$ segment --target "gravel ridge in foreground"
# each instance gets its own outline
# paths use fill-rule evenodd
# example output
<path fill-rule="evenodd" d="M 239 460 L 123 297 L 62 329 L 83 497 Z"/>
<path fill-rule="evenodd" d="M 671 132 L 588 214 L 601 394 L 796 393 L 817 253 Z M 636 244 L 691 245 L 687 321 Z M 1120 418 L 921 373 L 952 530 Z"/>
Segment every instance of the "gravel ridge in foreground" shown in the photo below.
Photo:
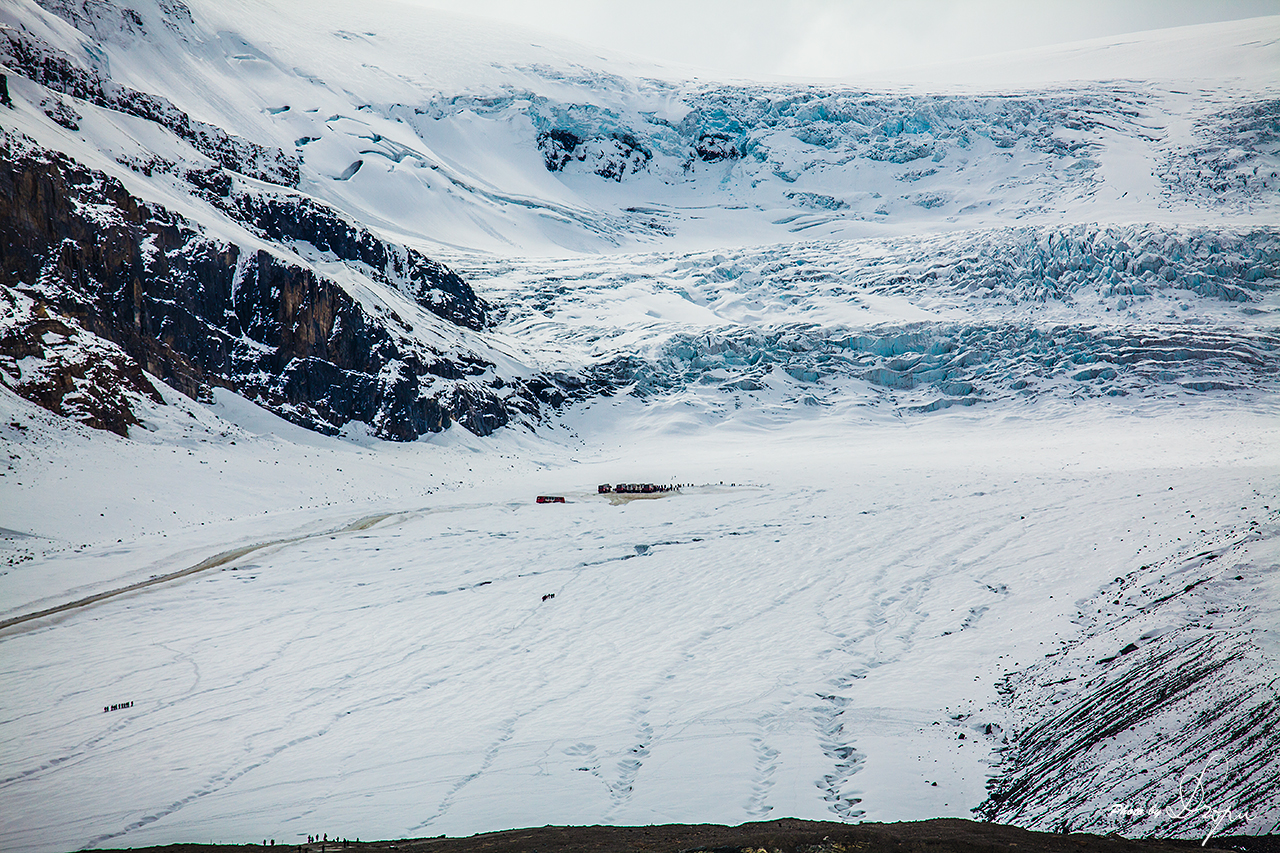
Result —
<path fill-rule="evenodd" d="M 943 853 L 947 851 L 1102 851 L 1106 853 L 1155 853 L 1193 849 L 1248 851 L 1252 853 L 1280 852 L 1280 837 L 1273 835 L 1215 837 L 1202 848 L 1200 840 L 1136 839 L 1078 833 L 1058 834 L 1031 831 L 1012 826 L 953 818 L 943 818 L 916 822 L 851 824 L 786 819 L 729 826 L 710 824 L 685 825 L 557 827 L 515 829 L 457 838 L 446 837 L 357 842 L 327 841 L 297 845 L 279 844 L 266 848 L 256 845 L 179 844 L 131 849 L 136 853 L 223 853 L 264 850 L 304 853 L 353 853 L 394 850 L 415 853 L 624 853 L 628 851 L 659 851 L 675 853 L 840 853 L 847 851 Z"/>

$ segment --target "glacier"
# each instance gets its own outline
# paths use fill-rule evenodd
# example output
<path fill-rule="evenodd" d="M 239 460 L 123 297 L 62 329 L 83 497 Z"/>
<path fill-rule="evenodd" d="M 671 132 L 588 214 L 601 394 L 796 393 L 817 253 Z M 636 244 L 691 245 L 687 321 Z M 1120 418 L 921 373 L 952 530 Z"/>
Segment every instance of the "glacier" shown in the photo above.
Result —
<path fill-rule="evenodd" d="M 968 817 L 1054 831 L 1178 836 L 1276 832 L 1280 822 L 1277 580 L 1280 576 L 1280 109 L 1278 17 L 1145 33 L 865 81 L 713 81 L 406 4 L 232 0 L 9 0 L 0 6 L 0 60 L 11 105 L 0 105 L 0 253 L 0 848 L 33 852 L 189 841 L 455 835 L 530 825 L 749 821 L 783 816 L 848 821 Z M 661 498 L 610 501 L 595 485 L 620 480 L 684 484 Z"/>

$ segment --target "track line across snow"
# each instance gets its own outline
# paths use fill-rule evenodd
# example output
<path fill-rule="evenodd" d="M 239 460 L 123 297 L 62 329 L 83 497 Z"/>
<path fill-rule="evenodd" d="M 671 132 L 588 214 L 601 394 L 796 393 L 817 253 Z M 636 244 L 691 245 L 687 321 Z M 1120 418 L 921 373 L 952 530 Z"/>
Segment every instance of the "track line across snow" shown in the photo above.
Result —
<path fill-rule="evenodd" d="M 301 536 L 277 539 L 224 551 L 193 566 L 52 607 L 0 621 L 0 631 L 32 620 L 83 607 L 145 588 L 169 582 L 213 568 L 219 567 L 259 550 L 273 546 L 290 544 L 320 537 L 365 530 L 398 513 L 382 513 L 364 517 L 341 528 L 326 530 Z"/>

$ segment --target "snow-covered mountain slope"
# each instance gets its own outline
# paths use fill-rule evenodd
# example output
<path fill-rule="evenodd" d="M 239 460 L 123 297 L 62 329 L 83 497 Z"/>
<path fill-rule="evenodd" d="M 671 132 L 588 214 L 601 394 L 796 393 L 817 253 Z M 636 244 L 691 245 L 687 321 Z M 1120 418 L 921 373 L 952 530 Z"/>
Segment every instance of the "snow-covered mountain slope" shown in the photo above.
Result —
<path fill-rule="evenodd" d="M 1109 80 L 1073 79 L 977 92 L 898 84 L 882 89 L 822 84 L 722 84 L 664 79 L 662 69 L 617 68 L 579 49 L 522 46 L 514 36 L 409 5 L 363 6 L 357 33 L 343 4 L 238 3 L 138 5 L 48 3 L 49 13 L 26 0 L 8 10 L 11 67 L 28 78 L 60 61 L 116 87 L 160 97 L 159 113 L 176 110 L 236 137 L 230 145 L 254 143 L 276 163 L 238 171 L 285 181 L 376 228 L 419 241 L 518 253 L 555 253 L 682 241 L 719 246 L 734 232 L 744 242 L 902 232 L 1017 222 L 1102 221 L 1203 221 L 1206 215 L 1275 217 L 1279 161 L 1273 121 L 1280 17 L 1173 32 L 1185 81 L 1133 72 L 1159 64 L 1172 48 L 1165 31 L 1108 43 L 1108 54 L 1124 57 Z M 118 110 L 106 110 L 100 126 L 70 139 L 51 128 L 31 128 L 55 147 L 86 145 L 107 160 L 173 173 L 159 161 L 206 164 L 212 145 L 195 131 L 180 139 L 136 138 Z M 76 101 L 65 109 L 98 114 L 102 110 Z M 1197 52 L 1185 46 L 1197 37 L 1214 48 Z M 1241 57 L 1223 72 L 1220 53 Z M 148 184 L 135 172 L 125 184 Z"/>
<path fill-rule="evenodd" d="M 1278 153 L 1273 123 L 1280 16 L 1196 31 L 1214 50 L 1180 50 L 1182 76 L 1198 79 L 1196 87 L 1139 74 L 964 93 L 902 85 L 876 90 L 848 86 L 690 83 L 663 79 L 661 69 L 631 69 L 622 77 L 604 59 L 569 48 L 535 48 L 446 16 L 401 5 L 363 7 L 357 33 L 342 5 L 233 3 L 175 6 L 138 13 L 138 24 L 114 4 L 50 4 L 84 31 L 28 4 L 16 25 L 61 53 L 126 87 L 160 96 L 193 117 L 283 153 L 283 171 L 299 169 L 300 188 L 372 225 L 413 239 L 511 253 L 593 250 L 666 241 L 668 235 L 719 246 L 731 230 L 748 242 L 777 242 L 803 230 L 811 238 L 1030 221 L 1202 220 L 1206 214 L 1276 214 Z M 1125 57 L 1116 70 L 1134 72 L 1169 55 L 1169 37 L 1162 32 L 1107 48 Z M 165 151 L 105 151 L 111 160 L 160 154 L 182 162 L 194 153 L 178 142 Z M 1241 58 L 1224 77 L 1219 55 L 1228 51 Z"/>
<path fill-rule="evenodd" d="M 1274 283 L 1280 159 L 1276 84 L 1263 70 L 1274 57 L 1280 17 L 1206 29 L 1183 70 L 1201 80 L 1194 88 L 1160 79 L 1090 81 L 999 91 L 862 90 L 845 86 L 693 83 L 664 78 L 660 69 L 622 68 L 570 46 L 532 47 L 509 34 L 409 7 L 371 5 L 353 31 L 345 7 L 278 4 L 83 4 L 22 0 L 6 7 L 7 66 L 15 72 L 6 145 L 20 172 L 50 173 L 44 184 L 12 184 L 18 208 L 50 194 L 75 200 L 51 230 L 9 238 L 8 277 L 29 287 L 50 276 L 77 296 L 48 306 L 71 320 L 91 305 L 89 325 L 188 394 L 220 383 L 311 427 L 331 430 L 362 421 L 382 437 L 409 439 L 457 420 L 481 435 L 507 423 L 535 423 L 552 407 L 611 376 L 611 387 L 629 387 L 631 350 L 576 362 L 544 358 L 486 330 L 490 304 L 428 256 L 443 253 L 474 270 L 476 249 L 517 255 L 664 247 L 756 245 L 882 235 L 956 234 L 952 243 L 906 242 L 932 276 L 948 269 L 930 304 L 972 294 L 1046 300 L 1067 310 L 1034 312 L 1035 322 L 1080 323 L 1090 339 L 1106 335 L 1110 311 L 1082 310 L 1080 296 L 1116 296 L 1119 311 L 1166 290 L 1142 316 L 1164 322 L 1180 291 L 1264 305 Z M 120 240 L 141 227 L 152 252 L 95 260 L 83 236 L 113 220 Z M 1205 353 L 1242 334 L 1245 349 L 1272 350 L 1266 322 L 1246 321 L 1179 350 Z M 1015 223 L 1018 258 L 973 270 L 953 260 L 962 245 L 1001 245 Z M 1138 36 L 1114 47 L 1128 69 L 1192 33 Z M 873 315 L 853 313 L 801 346 L 812 351 L 866 326 Z M 785 279 L 768 273 L 754 289 L 766 300 L 804 298 Z M 853 286 L 871 299 L 901 288 L 873 269 Z M 1222 72 L 1199 74 L 1230 46 L 1248 58 Z M 764 316 L 744 331 L 751 340 L 790 333 Z M 1231 250 L 1187 234 L 1229 228 Z M 65 157 L 88 171 L 63 191 Z M 854 358 L 848 369 L 862 378 L 887 366 Z M 1008 332 L 1013 347 L 1029 333 L 1025 312 Z M 792 262 L 772 249 L 759 270 L 782 269 Z M 520 315 L 518 285 L 496 316 Z M 939 389 L 979 387 L 951 371 Z M 82 241 L 79 258 L 64 261 L 68 236 Z M 67 265 L 90 267 L 88 283 L 76 284 Z M 935 317 L 917 302 L 902 320 Z M 144 293 L 124 296 L 125 281 L 139 278 Z M 1109 240 L 1095 250 L 1094 232 L 1132 236 Z M 307 311 L 314 280 L 323 311 Z M 1087 228 L 1070 237 L 1063 221 Z M 161 234 L 181 222 L 178 240 Z"/>
<path fill-rule="evenodd" d="M 894 79 L 935 84 L 942 79 L 973 87 L 1003 87 L 1054 84 L 1070 81 L 1143 80 L 1179 81 L 1194 88 L 1232 83 L 1253 87 L 1274 84 L 1278 49 L 1272 20 L 1256 18 L 1169 28 L 1117 37 L 1113 36 L 1016 51 L 943 64 L 927 64 L 896 70 Z"/>
<path fill-rule="evenodd" d="M 0 0 L 0 55 L 11 105 L 0 105 L 0 436 L 8 459 L 0 475 L 0 848 L 35 851 L 191 840 L 465 833 L 525 824 L 980 815 L 1036 827 L 1203 835 L 1211 822 L 1201 807 L 1174 818 L 1182 775 L 1204 772 L 1200 806 L 1236 810 L 1227 828 L 1258 832 L 1278 827 L 1276 602 L 1280 281 L 1280 18 L 1153 33 L 993 60 L 935 83 L 709 82 L 393 2 Z M 677 495 L 614 504 L 594 494 L 601 481 L 692 482 Z M 200 565 L 202 571 L 35 619 L 32 614 Z M 565 494 L 567 505 L 533 505 L 537 493 Z"/>
<path fill-rule="evenodd" d="M 1119 296 L 1120 311 L 1161 289 L 1175 298 L 1156 301 L 1161 322 L 1186 288 L 1213 298 L 1265 303 L 1274 281 L 1280 139 L 1275 128 L 1277 85 L 1262 70 L 1274 57 L 1280 18 L 1207 28 L 1183 68 L 1199 85 L 1157 79 L 1086 81 L 1001 91 L 928 91 L 905 85 L 879 91 L 815 84 L 716 84 L 665 79 L 659 69 L 621 68 L 571 46 L 531 47 L 508 33 L 409 7 L 370 5 L 353 31 L 345 7 L 278 4 L 83 4 L 21 0 L 3 9 L 13 108 L 5 112 L 6 147 L 19 172 L 49 175 L 45 182 L 11 183 L 18 208 L 50 195 L 74 200 L 49 229 L 8 238 L 7 277 L 30 288 L 51 275 L 59 283 L 43 296 L 64 320 L 79 318 L 188 394 L 220 383 L 313 428 L 334 430 L 361 421 L 382 437 L 408 439 L 456 420 L 482 435 L 509 422 L 530 424 L 607 373 L 614 387 L 629 386 L 624 352 L 576 363 L 539 357 L 486 330 L 488 313 L 519 315 L 516 304 L 493 306 L 429 257 L 442 253 L 475 270 L 474 250 L 514 255 L 773 244 L 882 235 L 955 234 L 954 243 L 906 242 L 932 272 L 951 268 L 960 245 L 1000 245 L 1016 223 L 1017 260 L 943 278 L 955 289 L 994 297 L 1009 281 L 1018 295 L 1073 309 L 1035 314 L 1038 322 L 1080 322 L 1096 338 L 1115 317 L 1081 308 L 1079 295 Z M 108 224 L 151 252 L 95 259 L 85 235 Z M 1190 33 L 1136 36 L 1115 47 L 1129 69 Z M 1185 351 L 1213 350 L 1238 333 L 1270 352 L 1267 323 L 1248 322 Z M 855 314 L 804 347 L 820 349 L 873 316 Z M 1195 228 L 1230 229 L 1232 249 L 1224 254 L 1209 240 L 1187 239 Z M 1097 253 L 1088 234 L 1118 227 L 1138 244 L 1108 243 Z M 756 291 L 799 298 L 783 276 L 765 275 Z M 871 273 L 855 286 L 873 298 L 898 284 Z M 1205 71 L 1228 46 L 1250 59 L 1214 73 Z M 885 366 L 854 358 L 851 369 L 860 377 Z M 89 266 L 88 282 L 76 283 L 67 266 Z M 64 190 L 67 158 L 83 170 Z M 67 237 L 81 242 L 78 258 L 65 260 Z M 761 271 L 790 264 L 773 250 Z M 1065 236 L 1064 222 L 1087 226 L 1081 238 Z M 786 334 L 782 328 L 748 328 L 748 336 Z M 143 294 L 123 295 L 132 279 L 141 279 Z M 933 316 L 917 303 L 904 319 Z M 1025 315 L 1010 344 L 1027 335 Z"/>

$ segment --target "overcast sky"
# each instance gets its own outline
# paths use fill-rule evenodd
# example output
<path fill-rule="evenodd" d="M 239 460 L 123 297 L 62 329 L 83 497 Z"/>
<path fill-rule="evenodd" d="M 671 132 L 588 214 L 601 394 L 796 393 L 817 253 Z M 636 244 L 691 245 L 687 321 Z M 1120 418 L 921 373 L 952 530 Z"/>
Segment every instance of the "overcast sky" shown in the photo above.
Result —
<path fill-rule="evenodd" d="M 499 19 L 517 26 L 556 34 L 597 49 L 624 52 L 661 63 L 676 63 L 728 75 L 779 75 L 849 77 L 889 69 L 1150 29 L 1280 14 L 1280 0 L 945 0 L 464 0 L 409 0 L 428 6 Z"/>

